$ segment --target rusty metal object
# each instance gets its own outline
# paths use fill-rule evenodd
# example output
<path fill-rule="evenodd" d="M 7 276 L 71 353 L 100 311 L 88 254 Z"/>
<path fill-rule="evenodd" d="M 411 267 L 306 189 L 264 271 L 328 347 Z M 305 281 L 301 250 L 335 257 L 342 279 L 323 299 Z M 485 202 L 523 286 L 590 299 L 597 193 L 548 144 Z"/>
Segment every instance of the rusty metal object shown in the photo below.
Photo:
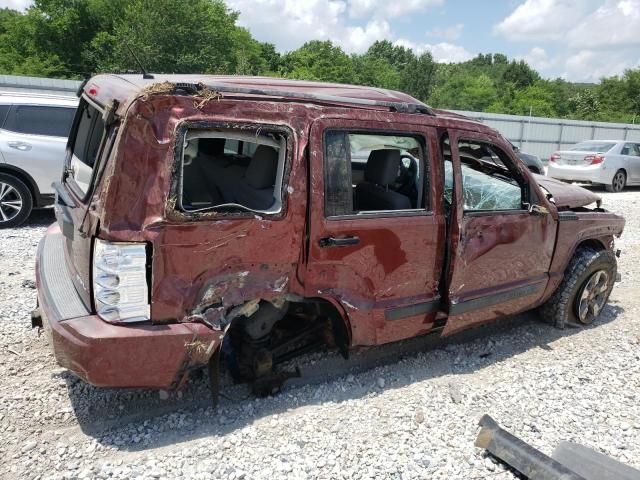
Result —
<path fill-rule="evenodd" d="M 481 429 L 475 441 L 475 446 L 485 449 L 493 455 L 531 480 L 586 480 L 585 478 L 577 474 L 557 461 L 546 455 L 510 433 L 504 430 L 488 415 L 484 415 L 479 422 Z"/>
<path fill-rule="evenodd" d="M 594 450 L 578 444 L 562 441 L 556 447 L 552 455 L 554 459 L 582 476 L 587 480 L 640 480 L 640 471 L 628 466 Z"/>

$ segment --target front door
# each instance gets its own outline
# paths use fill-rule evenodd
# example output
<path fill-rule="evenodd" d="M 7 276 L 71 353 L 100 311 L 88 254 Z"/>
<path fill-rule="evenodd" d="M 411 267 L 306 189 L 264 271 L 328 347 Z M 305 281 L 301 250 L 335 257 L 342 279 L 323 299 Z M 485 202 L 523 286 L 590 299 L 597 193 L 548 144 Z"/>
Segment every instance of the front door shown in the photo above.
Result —
<path fill-rule="evenodd" d="M 444 256 L 445 220 L 443 215 L 441 182 L 432 182 L 431 178 L 442 178 L 438 162 L 429 161 L 437 147 L 435 132 L 428 128 L 397 123 L 367 122 L 367 129 L 361 128 L 362 122 L 331 119 L 323 119 L 314 123 L 311 133 L 310 156 L 310 210 L 308 258 L 304 279 L 306 297 L 323 297 L 340 305 L 349 318 L 353 345 L 369 345 L 385 343 L 427 332 L 433 328 L 440 300 L 438 287 Z"/>
<path fill-rule="evenodd" d="M 450 139 L 445 134 L 442 138 L 445 172 L 445 198 L 451 203 L 452 218 L 450 264 L 448 275 L 448 300 L 449 317 L 443 334 L 449 334 L 503 316 L 529 309 L 540 299 L 546 286 L 555 242 L 556 223 L 549 211 L 550 206 L 524 167 L 519 168 L 512 152 L 507 154 L 508 145 L 497 138 L 461 131 L 450 131 Z"/>

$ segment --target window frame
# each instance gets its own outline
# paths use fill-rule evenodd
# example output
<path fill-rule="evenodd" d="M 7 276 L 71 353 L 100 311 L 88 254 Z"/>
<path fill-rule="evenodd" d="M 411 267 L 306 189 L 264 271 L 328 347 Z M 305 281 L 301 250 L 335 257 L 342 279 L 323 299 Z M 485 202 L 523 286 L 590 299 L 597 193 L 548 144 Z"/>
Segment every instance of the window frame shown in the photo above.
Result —
<path fill-rule="evenodd" d="M 324 128 L 322 134 L 322 156 L 323 178 L 323 215 L 328 221 L 345 220 L 352 220 L 360 218 L 378 218 L 424 216 L 433 215 L 433 200 L 431 196 L 431 166 L 429 160 L 428 138 L 424 132 L 409 132 L 405 130 L 392 130 L 357 128 L 335 126 Z M 346 139 L 350 135 L 359 135 L 407 137 L 413 138 L 417 141 L 421 151 L 422 177 L 421 181 L 422 187 L 422 196 L 424 207 L 399 210 L 375 210 L 329 215 L 327 213 L 328 188 L 330 179 L 328 178 L 327 135 L 332 132 L 344 132 Z M 348 183 L 351 196 L 353 193 L 352 168 L 348 168 Z"/>
<path fill-rule="evenodd" d="M 532 193 L 530 184 L 517 167 L 517 164 L 511 156 L 507 153 L 506 149 L 501 147 L 497 143 L 486 137 L 470 135 L 466 132 L 461 132 L 455 136 L 456 146 L 456 153 L 461 168 L 462 162 L 460 158 L 459 147 L 460 143 L 464 142 L 484 144 L 488 146 L 496 156 L 501 157 L 493 149 L 497 149 L 503 152 L 508 162 L 504 165 L 520 187 L 521 191 L 521 207 L 518 209 L 500 209 L 490 210 L 486 209 L 478 210 L 470 210 L 464 209 L 464 203 L 462 210 L 463 216 L 471 217 L 476 216 L 485 216 L 498 214 L 503 215 L 518 215 L 524 213 L 529 213 L 525 205 L 532 205 Z M 464 196 L 464 184 L 462 172 L 460 170 L 460 177 L 462 181 L 461 187 L 461 191 Z M 449 141 L 451 150 L 451 135 L 448 135 Z M 444 164 L 443 166 L 443 181 L 444 179 Z M 445 161 L 443 152 L 443 162 Z"/>
<path fill-rule="evenodd" d="M 275 219 L 283 218 L 286 214 L 288 209 L 288 189 L 290 172 L 293 159 L 294 147 L 293 141 L 294 135 L 292 130 L 288 126 L 260 123 L 233 123 L 217 121 L 197 121 L 187 120 L 178 124 L 176 128 L 171 181 L 168 197 L 176 200 L 167 202 L 167 210 L 180 218 L 196 221 L 201 220 L 209 220 L 218 218 L 231 219 L 235 218 L 244 219 L 259 216 Z M 279 178 L 276 178 L 275 194 L 277 184 L 280 182 L 280 209 L 276 212 L 270 212 L 250 209 L 241 205 L 237 210 L 220 210 L 213 207 L 189 211 L 182 207 L 183 170 L 184 152 L 187 134 L 191 130 L 228 130 L 254 132 L 259 130 L 276 133 L 283 137 L 285 150 L 284 155 L 284 164 Z M 221 204 L 220 206 L 231 205 L 235 204 Z"/>
<path fill-rule="evenodd" d="M 19 108 L 42 108 L 49 109 L 58 108 L 67 109 L 73 111 L 73 107 L 62 105 L 36 104 L 25 103 L 11 103 L 6 114 L 0 123 L 0 128 L 17 135 L 25 135 L 61 139 L 68 138 L 71 134 L 73 123 L 75 119 L 75 112 L 67 135 L 55 135 L 40 133 L 26 132 L 18 131 L 13 129 L 7 128 L 7 123 L 13 114 L 14 116 Z"/>
<path fill-rule="evenodd" d="M 102 170 L 101 161 L 106 148 L 110 154 L 119 132 L 119 121 L 109 125 L 104 124 L 104 131 L 98 147 L 89 185 L 86 191 L 83 191 L 70 173 L 71 160 L 74 154 L 75 141 L 77 140 L 77 132 L 81 118 L 81 107 L 83 107 L 83 102 L 95 109 L 104 120 L 106 108 L 98 103 L 82 94 L 76 112 L 69 135 L 66 148 L 66 152 L 63 176 L 63 182 L 67 184 L 76 196 L 80 199 L 82 203 L 86 203 L 94 194 L 98 172 Z M 93 120 L 88 138 L 92 136 L 96 121 L 97 120 Z M 88 141 L 84 147 L 85 155 L 88 148 Z"/>

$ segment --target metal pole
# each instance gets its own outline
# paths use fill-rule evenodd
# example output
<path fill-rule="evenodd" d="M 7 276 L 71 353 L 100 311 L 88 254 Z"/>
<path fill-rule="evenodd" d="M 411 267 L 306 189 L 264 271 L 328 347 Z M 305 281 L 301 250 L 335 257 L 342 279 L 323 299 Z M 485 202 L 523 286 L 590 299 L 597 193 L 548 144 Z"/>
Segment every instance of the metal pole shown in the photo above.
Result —
<path fill-rule="evenodd" d="M 561 144 L 562 146 L 563 129 L 564 125 L 561 121 L 559 125 L 560 126 L 559 131 L 558 146 L 558 150 L 560 150 L 562 149 Z"/>
<path fill-rule="evenodd" d="M 523 146 L 524 136 L 524 120 L 522 119 L 520 119 L 520 125 L 519 146 L 521 150 Z"/>

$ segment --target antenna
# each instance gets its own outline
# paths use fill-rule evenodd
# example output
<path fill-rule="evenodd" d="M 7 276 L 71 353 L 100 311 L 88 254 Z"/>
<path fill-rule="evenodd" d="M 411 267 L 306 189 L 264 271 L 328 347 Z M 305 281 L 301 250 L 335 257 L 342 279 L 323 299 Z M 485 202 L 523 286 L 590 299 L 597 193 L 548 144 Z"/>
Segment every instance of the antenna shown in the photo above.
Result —
<path fill-rule="evenodd" d="M 143 77 L 143 79 L 154 79 L 154 75 L 147 73 L 144 67 L 139 59 L 126 41 L 123 42 L 135 60 L 139 67 L 142 73 Z"/>

